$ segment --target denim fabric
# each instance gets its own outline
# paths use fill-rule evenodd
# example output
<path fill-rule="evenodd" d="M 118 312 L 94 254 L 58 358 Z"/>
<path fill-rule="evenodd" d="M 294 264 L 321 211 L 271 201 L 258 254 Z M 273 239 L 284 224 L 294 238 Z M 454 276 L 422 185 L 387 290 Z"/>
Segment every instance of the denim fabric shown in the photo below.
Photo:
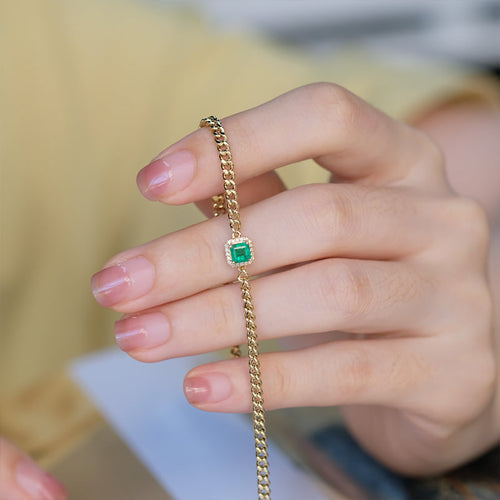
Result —
<path fill-rule="evenodd" d="M 362 450 L 344 427 L 340 426 L 333 426 L 316 433 L 313 437 L 314 442 L 349 476 L 360 486 L 377 498 L 388 500 L 408 500 L 405 484 L 401 478 L 383 466 Z"/>
<path fill-rule="evenodd" d="M 316 445 L 340 468 L 368 493 L 378 500 L 500 500 L 500 446 L 494 449 L 480 459 L 450 474 L 441 477 L 425 479 L 410 479 L 396 474 L 389 470 L 365 453 L 344 427 L 336 425 L 319 431 L 314 434 L 312 438 Z"/>

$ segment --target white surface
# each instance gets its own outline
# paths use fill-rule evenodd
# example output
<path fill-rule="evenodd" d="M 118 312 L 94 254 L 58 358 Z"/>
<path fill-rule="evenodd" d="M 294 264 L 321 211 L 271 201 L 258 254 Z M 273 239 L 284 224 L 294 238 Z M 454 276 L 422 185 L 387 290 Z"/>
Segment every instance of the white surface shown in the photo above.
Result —
<path fill-rule="evenodd" d="M 141 364 L 117 349 L 110 349 L 79 359 L 72 364 L 71 371 L 73 377 L 125 441 L 169 493 L 179 500 L 254 500 L 257 495 L 253 435 L 250 421 L 242 415 L 206 413 L 192 407 L 186 402 L 182 389 L 182 381 L 188 369 L 208 359 L 200 357 L 177 359 L 155 364 Z M 270 443 L 271 484 L 273 500 L 292 500 L 296 499 L 323 500 L 327 499 L 314 485 L 311 479 L 299 469 L 276 447 Z"/>

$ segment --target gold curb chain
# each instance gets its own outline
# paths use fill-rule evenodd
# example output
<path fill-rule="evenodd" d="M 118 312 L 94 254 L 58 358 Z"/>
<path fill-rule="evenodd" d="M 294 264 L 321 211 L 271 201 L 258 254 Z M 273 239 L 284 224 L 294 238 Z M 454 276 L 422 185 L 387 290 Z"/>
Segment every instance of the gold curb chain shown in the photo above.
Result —
<path fill-rule="evenodd" d="M 258 492 L 258 500 L 271 500 L 267 442 L 263 402 L 263 394 L 255 319 L 248 273 L 245 266 L 253 261 L 253 245 L 249 239 L 242 237 L 233 161 L 226 135 L 221 123 L 215 116 L 210 116 L 201 120 L 200 127 L 207 127 L 211 129 L 217 146 L 222 171 L 225 193 L 212 197 L 214 217 L 227 213 L 232 233 L 232 239 L 226 243 L 226 254 L 229 264 L 239 269 L 237 279 L 240 284 L 246 327 L 252 406 L 252 413 L 255 445 Z M 230 351 L 232 357 L 241 357 L 240 346 L 233 346 Z M 231 255 L 238 256 L 233 259 Z"/>

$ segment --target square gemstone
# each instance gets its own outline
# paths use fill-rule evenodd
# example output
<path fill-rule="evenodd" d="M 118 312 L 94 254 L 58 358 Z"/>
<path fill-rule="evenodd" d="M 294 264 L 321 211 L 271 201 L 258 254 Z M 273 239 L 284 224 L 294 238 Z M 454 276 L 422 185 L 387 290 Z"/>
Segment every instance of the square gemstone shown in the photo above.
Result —
<path fill-rule="evenodd" d="M 246 242 L 242 242 L 233 245 L 230 247 L 231 257 L 234 263 L 245 263 L 249 261 L 251 257 L 251 252 L 249 244 Z"/>
<path fill-rule="evenodd" d="M 245 264 L 249 264 L 253 262 L 254 258 L 253 246 L 251 241 L 245 237 L 241 237 L 239 238 L 235 238 L 228 241 L 225 246 L 226 252 L 226 257 L 227 261 L 231 266 L 236 267 L 244 266 Z"/>

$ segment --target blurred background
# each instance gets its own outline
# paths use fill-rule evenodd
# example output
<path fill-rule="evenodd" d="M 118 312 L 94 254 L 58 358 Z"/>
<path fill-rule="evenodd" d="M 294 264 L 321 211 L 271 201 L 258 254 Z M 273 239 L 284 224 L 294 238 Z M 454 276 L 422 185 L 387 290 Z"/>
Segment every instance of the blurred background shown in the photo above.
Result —
<path fill-rule="evenodd" d="M 406 104 L 429 100 L 433 91 L 441 100 L 443 89 L 456 89 L 449 80 L 417 63 L 438 60 L 438 69 L 454 62 L 488 70 L 500 77 L 500 0 L 192 0 L 0 0 L 0 46 L 3 50 L 0 102 L 4 119 L 0 123 L 3 165 L 16 165 L 0 173 L 0 195 L 6 230 L 1 236 L 3 302 L 0 359 L 0 430 L 43 464 L 51 464 L 102 423 L 94 408 L 62 377 L 42 378 L 61 369 L 61 363 L 114 343 L 111 324 L 116 315 L 97 306 L 89 292 L 89 278 L 111 255 L 192 223 L 202 218 L 194 207 L 168 207 L 147 203 L 138 193 L 134 181 L 137 170 L 161 149 L 192 129 L 201 117 L 214 110 L 223 115 L 254 105 L 302 82 L 324 79 L 354 84 L 354 89 L 386 112 L 397 111 L 399 118 L 415 110 Z M 337 421 L 336 409 L 303 409 L 275 412 L 275 428 L 291 434 L 280 418 L 286 416 L 305 435 Z M 205 18 L 220 42 L 224 33 L 258 35 L 292 50 L 280 50 L 273 45 L 229 36 L 231 46 L 211 46 L 203 23 L 162 6 L 185 9 Z M 375 53 L 380 61 L 397 62 L 386 75 L 377 61 L 368 68 L 364 53 Z M 310 171 L 295 169 L 287 185 L 314 181 Z M 228 59 L 237 69 L 227 78 L 220 77 L 226 63 L 215 49 L 228 51 Z M 90 460 L 81 468 L 71 463 L 79 481 Z M 419 92 L 433 78 L 432 91 Z M 362 49 L 351 58 L 350 47 Z M 2 395 L 13 395 L 5 405 Z M 86 498 L 103 498 L 87 493 Z"/>
<path fill-rule="evenodd" d="M 478 0 L 404 1 L 384 0 L 359 1 L 343 0 L 330 1 L 318 0 L 296 1 L 242 0 L 141 0 L 161 4 L 169 4 L 193 8 L 200 12 L 221 30 L 256 32 L 284 43 L 294 45 L 320 55 L 342 47 L 346 43 L 353 43 L 401 60 L 428 58 L 457 61 L 489 68 L 498 75 L 500 68 L 500 0 Z"/>

